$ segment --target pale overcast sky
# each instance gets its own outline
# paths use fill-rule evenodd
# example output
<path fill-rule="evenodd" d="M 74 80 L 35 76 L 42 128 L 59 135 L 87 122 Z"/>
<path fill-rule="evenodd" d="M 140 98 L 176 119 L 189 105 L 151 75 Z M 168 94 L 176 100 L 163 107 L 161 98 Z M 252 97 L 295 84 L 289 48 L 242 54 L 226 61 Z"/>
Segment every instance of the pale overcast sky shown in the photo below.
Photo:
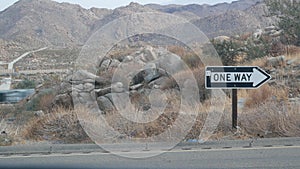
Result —
<path fill-rule="evenodd" d="M 75 4 L 79 4 L 83 7 L 88 9 L 92 7 L 103 8 L 108 8 L 113 9 L 117 7 L 122 6 L 128 5 L 131 1 L 137 2 L 141 4 L 150 4 L 148 3 L 167 4 L 213 4 L 225 2 L 232 2 L 232 0 L 56 0 L 54 1 L 63 2 L 67 2 Z M 0 0 L 0 11 L 1 11 L 5 9 L 14 3 L 18 1 L 19 0 Z"/>

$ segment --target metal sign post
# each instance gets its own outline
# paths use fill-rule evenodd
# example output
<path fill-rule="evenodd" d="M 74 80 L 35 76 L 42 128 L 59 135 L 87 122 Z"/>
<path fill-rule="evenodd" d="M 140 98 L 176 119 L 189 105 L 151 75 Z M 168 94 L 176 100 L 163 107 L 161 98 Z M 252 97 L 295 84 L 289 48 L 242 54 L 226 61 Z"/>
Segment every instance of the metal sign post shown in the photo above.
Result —
<path fill-rule="evenodd" d="M 238 127 L 237 122 L 238 109 L 237 105 L 238 101 L 237 93 L 237 89 L 232 89 L 232 127 L 233 129 L 237 129 L 237 125 Z"/>
<path fill-rule="evenodd" d="M 224 67 L 218 66 L 212 66 L 210 67 L 206 67 L 205 78 L 205 85 L 207 89 L 232 89 L 232 128 L 237 129 L 237 121 L 238 109 L 237 105 L 238 101 L 237 93 L 237 89 L 254 89 L 258 88 L 271 79 L 270 75 L 260 68 L 256 66 L 255 67 L 247 66 L 222 66 Z"/>

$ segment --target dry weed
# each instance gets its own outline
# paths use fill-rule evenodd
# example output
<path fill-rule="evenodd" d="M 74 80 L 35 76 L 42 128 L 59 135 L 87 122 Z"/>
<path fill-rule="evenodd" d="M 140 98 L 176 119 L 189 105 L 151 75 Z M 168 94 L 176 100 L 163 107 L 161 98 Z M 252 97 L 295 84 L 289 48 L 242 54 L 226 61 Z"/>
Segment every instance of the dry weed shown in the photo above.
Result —
<path fill-rule="evenodd" d="M 260 104 L 253 108 L 244 110 L 244 112 L 240 114 L 239 118 L 240 120 L 240 126 L 253 136 L 270 137 L 296 137 L 300 136 L 300 122 L 299 105 L 294 105 L 290 106 L 283 102 L 274 101 L 270 100 L 270 101 Z"/>
<path fill-rule="evenodd" d="M 248 94 L 245 104 L 246 108 L 247 107 L 255 106 L 265 102 L 266 101 L 272 96 L 272 90 L 270 86 L 266 85 L 263 86 L 256 90 L 250 90 L 249 89 Z"/>
<path fill-rule="evenodd" d="M 42 95 L 39 99 L 39 106 L 38 104 L 39 109 L 45 112 L 49 111 L 52 105 L 53 101 L 55 97 L 55 93 L 49 93 Z"/>
<path fill-rule="evenodd" d="M 58 108 L 53 112 L 45 115 L 41 117 L 37 117 L 31 120 L 25 127 L 23 131 L 22 136 L 26 139 L 31 140 L 42 141 L 44 140 L 53 142 L 68 143 L 78 143 L 91 142 L 90 140 L 80 125 L 76 115 L 73 110 L 67 110 L 63 108 Z"/>

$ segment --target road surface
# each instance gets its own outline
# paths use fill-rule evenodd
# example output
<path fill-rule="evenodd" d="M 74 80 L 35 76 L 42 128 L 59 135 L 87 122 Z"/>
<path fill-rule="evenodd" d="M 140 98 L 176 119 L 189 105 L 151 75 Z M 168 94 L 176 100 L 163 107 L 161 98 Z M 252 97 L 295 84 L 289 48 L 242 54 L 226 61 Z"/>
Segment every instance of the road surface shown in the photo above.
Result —
<path fill-rule="evenodd" d="M 52 73 L 65 73 L 69 71 L 69 69 L 47 69 L 41 70 L 42 69 L 38 70 L 20 70 L 19 73 L 22 74 L 29 75 L 41 73 L 49 73 L 47 74 Z"/>
<path fill-rule="evenodd" d="M 14 60 L 8 64 L 8 68 L 9 72 L 11 70 L 13 70 L 13 68 L 14 64 L 22 59 L 28 55 L 35 52 L 41 51 L 47 49 L 47 47 L 43 47 L 45 48 L 42 48 L 32 51 L 27 52 L 23 54 L 19 57 Z M 1 81 L 0 90 L 10 90 L 11 84 L 12 79 L 11 76 L 9 78 L 5 78 L 5 80 L 3 81 Z"/>
<path fill-rule="evenodd" d="M 299 139 L 296 139 L 298 143 L 292 146 L 289 141 L 283 141 L 283 145 L 269 145 L 261 146 L 264 145 L 249 147 L 230 147 L 231 144 L 235 145 L 235 142 L 218 144 L 218 147 L 224 147 L 220 148 L 205 149 L 205 146 L 196 146 L 188 148 L 180 147 L 170 151 L 154 157 L 142 159 L 133 159 L 125 158 L 110 154 L 106 152 L 102 152 L 98 151 L 94 152 L 89 151 L 73 153 L 68 152 L 62 153 L 53 153 L 49 154 L 45 153 L 37 154 L 0 155 L 0 168 L 58 168 L 91 169 L 97 168 L 104 169 L 114 168 L 115 169 L 136 169 L 140 168 L 157 169 L 206 169 L 210 168 L 219 169 L 254 169 L 258 168 L 273 169 L 280 169 L 284 168 L 293 169 L 300 169 L 300 152 Z M 151 153 L 151 151 L 141 151 L 139 152 L 121 152 L 124 153 L 134 153 L 137 155 L 142 155 L 145 153 Z M 236 142 L 236 145 L 240 145 L 240 142 Z"/>
<path fill-rule="evenodd" d="M 198 169 L 202 168 L 227 169 L 233 168 L 238 169 L 246 168 L 249 169 L 264 168 L 277 169 L 287 168 L 292 169 L 300 169 L 300 147 L 271 147 L 267 148 L 243 149 L 242 148 L 236 149 L 210 150 L 181 150 L 168 152 L 155 157 L 144 159 L 129 159 L 103 153 L 78 154 L 38 155 L 26 156 L 4 157 L 0 157 L 0 168 L 7 168 L 11 167 L 20 168 L 72 168 L 76 169 L 83 168 L 81 169 L 97 168 L 136 169 L 134 168 L 163 169 Z M 149 152 L 140 152 L 144 154 Z"/>
<path fill-rule="evenodd" d="M 32 53 L 41 51 L 46 49 L 49 47 L 45 47 L 43 48 L 42 48 L 32 51 L 27 52 L 23 54 L 19 57 L 14 60 L 8 64 L 8 68 L 9 70 L 13 69 L 13 65 L 17 62 L 22 59 L 28 55 Z"/>

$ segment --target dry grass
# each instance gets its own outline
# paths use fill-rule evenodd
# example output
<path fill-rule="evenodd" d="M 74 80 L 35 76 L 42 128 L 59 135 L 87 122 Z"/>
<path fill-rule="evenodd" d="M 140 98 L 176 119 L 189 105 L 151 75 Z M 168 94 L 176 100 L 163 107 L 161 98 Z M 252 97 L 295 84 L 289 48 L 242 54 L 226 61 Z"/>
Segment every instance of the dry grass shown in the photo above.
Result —
<path fill-rule="evenodd" d="M 294 62 L 293 64 L 295 65 L 299 65 L 300 63 L 300 47 L 298 47 L 297 51 L 290 53 L 284 56 L 286 56 L 286 59 L 291 60 L 295 61 Z"/>
<path fill-rule="evenodd" d="M 161 88 L 164 89 L 162 90 L 174 88 L 178 86 L 177 82 L 175 81 L 182 82 L 186 80 L 186 79 L 192 75 L 195 79 L 197 83 L 199 91 L 200 99 L 202 101 L 209 98 L 210 96 L 210 91 L 205 89 L 205 69 L 206 68 L 198 66 L 200 67 L 193 68 L 191 71 L 185 71 L 179 72 L 175 74 L 171 77 L 174 77 L 167 80 L 166 80 L 164 84 L 163 83 Z"/>
<path fill-rule="evenodd" d="M 288 46 L 286 51 L 286 55 L 289 56 L 293 57 L 291 58 L 296 58 L 292 56 L 297 56 L 299 60 L 300 48 L 300 47 L 295 46 L 291 45 L 292 46 Z"/>
<path fill-rule="evenodd" d="M 268 100 L 272 95 L 272 91 L 270 86 L 266 85 L 265 85 L 260 88 L 256 90 L 252 90 L 248 91 L 248 94 L 245 104 L 246 107 L 250 107 L 254 106 L 254 107 Z"/>
<path fill-rule="evenodd" d="M 101 77 L 103 80 L 101 83 L 103 83 L 99 86 L 96 87 L 99 87 L 103 87 L 101 88 L 111 85 L 112 78 L 116 70 L 114 69 L 109 69 L 104 71 L 99 71 L 97 74 L 97 76 Z"/>
<path fill-rule="evenodd" d="M 189 54 L 184 47 L 178 46 L 169 46 L 167 47 L 168 51 L 169 51 L 179 56 L 185 56 Z"/>
<path fill-rule="evenodd" d="M 240 114 L 239 118 L 240 122 L 240 126 L 249 134 L 255 137 L 296 137 L 300 136 L 300 122 L 299 105 L 289 105 L 283 102 L 274 101 L 270 100 L 250 109 L 245 110 Z"/>
<path fill-rule="evenodd" d="M 176 95 L 178 93 L 170 89 L 164 91 L 167 100 L 167 104 L 161 115 L 157 116 L 153 114 L 155 118 L 148 122 L 138 123 L 131 120 L 123 116 L 118 111 L 106 113 L 105 115 L 105 121 L 116 131 L 122 135 L 127 137 L 134 138 L 146 138 L 161 137 L 161 134 L 167 132 L 171 127 L 173 128 L 176 124 L 176 134 L 175 139 L 180 135 L 186 139 L 198 138 L 202 128 L 206 119 L 207 113 L 211 104 L 209 101 L 205 103 L 194 106 L 180 107 L 181 101 L 180 96 Z M 151 113 L 146 110 L 134 109 L 136 110 L 132 112 L 128 112 L 131 119 L 141 118 L 146 119 L 148 114 L 152 117 Z M 135 105 L 141 102 L 140 95 L 136 98 L 131 98 L 131 104 Z M 190 123 L 186 122 L 186 119 L 190 119 L 193 115 L 192 121 L 195 120 L 195 122 L 192 127 Z M 99 122 L 95 120 L 95 126 Z M 193 114 L 194 112 L 198 112 L 198 114 Z M 167 138 L 172 138 L 171 135 Z M 188 130 L 187 129 L 188 126 L 190 126 Z M 183 119 L 182 117 L 187 117 Z M 187 135 L 185 138 L 185 133 Z M 101 141 L 101 138 L 98 139 Z M 192 114 L 189 113 L 192 112 Z"/>
<path fill-rule="evenodd" d="M 184 48 L 186 47 L 178 46 L 169 46 L 168 45 L 167 50 L 177 55 L 182 58 L 185 63 L 192 68 L 195 68 L 202 65 L 203 67 L 203 64 L 198 56 L 190 49 Z"/>
<path fill-rule="evenodd" d="M 231 115 L 231 104 L 229 99 L 222 118 L 216 130 L 211 139 L 243 139 L 259 137 L 300 137 L 300 108 L 299 103 L 289 103 L 287 96 L 288 91 L 285 88 L 279 89 L 266 85 L 257 90 L 245 90 L 242 95 L 247 95 L 248 99 L 246 100 L 246 104 L 243 109 L 239 110 L 238 115 L 238 125 L 240 128 L 238 131 L 232 130 L 231 123 L 232 122 Z"/>
<path fill-rule="evenodd" d="M 49 111 L 52 105 L 53 101 L 55 97 L 55 93 L 54 93 L 50 92 L 52 93 L 47 93 L 43 95 L 39 98 L 39 103 L 38 103 L 39 105 L 38 106 L 41 110 L 45 112 Z"/>
<path fill-rule="evenodd" d="M 282 55 L 284 55 L 286 60 L 294 60 L 296 64 L 299 64 L 300 62 L 300 47 L 292 46 L 288 46 L 290 47 L 286 47 L 286 52 Z M 266 67 L 267 57 L 268 59 L 267 55 L 266 57 L 258 58 L 242 64 L 242 65 L 247 66 L 258 66 L 264 68 L 262 67 Z"/>
<path fill-rule="evenodd" d="M 176 119 L 178 115 L 178 113 L 172 112 L 162 114 L 164 115 L 159 116 L 159 118 L 152 122 L 146 123 L 137 123 L 130 121 L 127 119 L 121 116 L 117 111 L 106 116 L 106 120 L 110 126 L 114 128 L 114 130 L 120 133 L 129 137 L 136 138 L 147 138 L 156 136 L 160 134 L 166 130 Z"/>
<path fill-rule="evenodd" d="M 4 134 L 0 134 L 0 146 L 11 146 L 13 142 L 13 139 L 9 136 Z"/>
<path fill-rule="evenodd" d="M 90 140 L 80 125 L 76 115 L 73 110 L 67 110 L 62 108 L 58 108 L 53 112 L 45 115 L 41 117 L 37 117 L 31 120 L 25 127 L 22 133 L 22 137 L 28 140 L 43 141 L 47 141 L 65 143 L 84 143 L 91 142 Z"/>
<path fill-rule="evenodd" d="M 124 56 L 127 56 L 132 54 L 138 50 L 139 50 L 139 47 L 137 46 L 133 47 L 132 45 L 130 48 L 122 47 L 115 46 L 115 47 L 111 49 L 107 55 L 110 58 L 115 59 L 121 61 L 124 59 Z"/>
<path fill-rule="evenodd" d="M 246 63 L 242 65 L 249 66 L 254 66 L 265 67 L 267 61 L 267 57 L 261 57 L 263 58 L 258 58 L 251 61 L 247 63 Z"/>
<path fill-rule="evenodd" d="M 176 121 L 177 128 L 175 137 L 180 135 L 185 136 L 184 140 L 193 139 L 198 139 L 203 126 L 205 122 L 207 116 L 207 112 L 200 113 L 194 117 L 196 119 L 195 122 L 187 132 L 186 129 L 190 124 L 185 123 L 178 120 L 179 116 L 179 113 L 173 112 L 165 112 L 153 121 L 146 123 L 135 123 L 126 119 L 116 112 L 106 116 L 106 121 L 113 127 L 115 131 L 117 131 L 121 134 L 125 135 L 132 138 L 149 138 L 158 136 L 164 132 L 168 131 L 174 125 Z M 191 116 L 182 114 L 183 117 L 191 118 Z M 169 136 L 170 139 L 173 136 Z"/>
<path fill-rule="evenodd" d="M 198 113 L 198 114 L 196 118 L 195 122 L 192 127 L 190 131 L 187 134 L 185 138 L 185 140 L 192 139 L 199 139 L 199 137 L 204 126 L 207 118 L 208 116 L 209 110 L 210 112 L 211 102 L 208 100 L 203 103 L 197 106 L 200 109 L 196 110 Z M 202 137 L 201 139 L 203 139 Z"/>
<path fill-rule="evenodd" d="M 135 110 L 132 112 L 128 112 L 131 119 L 142 119 L 150 122 L 144 123 L 137 123 L 133 121 L 129 120 L 121 115 L 118 111 L 111 112 L 106 114 L 105 118 L 109 125 L 114 128 L 114 130 L 119 132 L 121 134 L 125 135 L 129 137 L 138 138 L 147 138 L 159 135 L 160 134 L 165 131 L 168 127 L 174 123 L 179 114 L 178 110 L 180 109 L 180 99 L 176 94 L 171 91 L 164 91 L 166 96 L 167 104 L 163 113 L 157 112 L 156 114 L 152 114 L 147 110 L 143 110 L 142 106 L 148 105 L 151 106 L 149 101 L 146 97 L 139 94 L 139 96 L 135 95 L 131 97 L 131 104 L 135 105 Z M 161 114 L 154 120 L 152 120 L 152 116 L 155 117 L 158 115 L 157 113 Z M 151 118 L 148 121 L 147 118 Z"/>
<path fill-rule="evenodd" d="M 238 93 L 238 98 L 246 98 L 248 95 L 248 90 L 246 89 L 240 89 L 239 91 L 238 89 L 237 95 Z"/>

